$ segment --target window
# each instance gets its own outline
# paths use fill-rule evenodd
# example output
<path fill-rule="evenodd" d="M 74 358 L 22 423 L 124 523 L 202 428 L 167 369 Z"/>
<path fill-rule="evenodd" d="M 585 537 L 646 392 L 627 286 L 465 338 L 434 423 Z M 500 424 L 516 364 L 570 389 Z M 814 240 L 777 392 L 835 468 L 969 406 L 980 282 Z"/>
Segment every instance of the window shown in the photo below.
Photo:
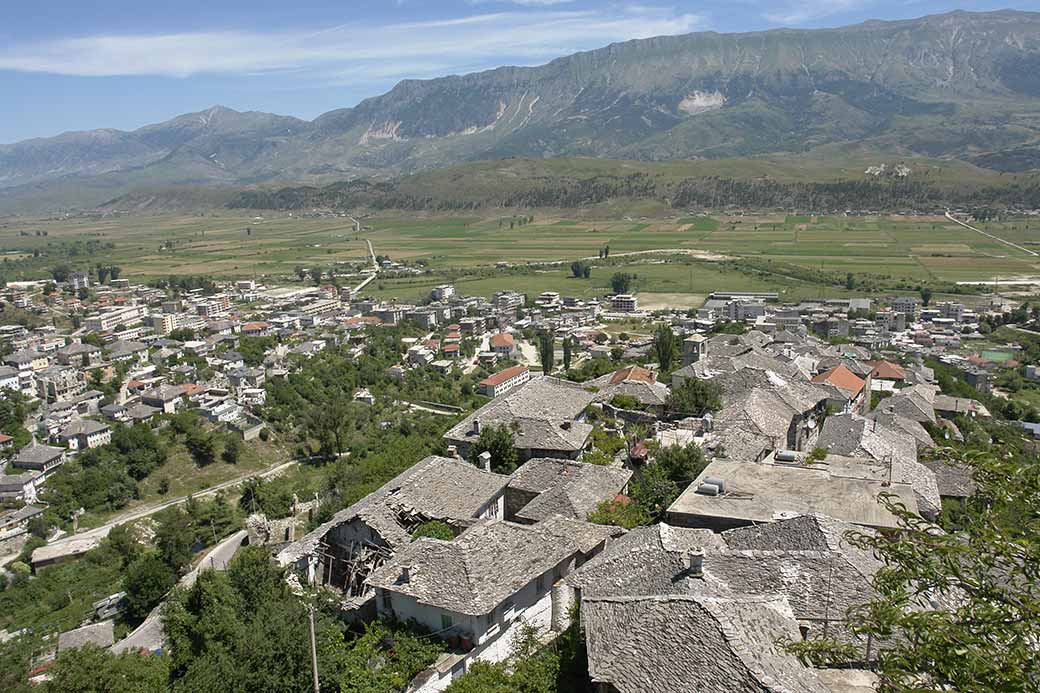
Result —
<path fill-rule="evenodd" d="M 447 614 L 441 614 L 441 629 L 444 630 L 450 629 L 453 625 L 453 620 L 451 616 Z"/>

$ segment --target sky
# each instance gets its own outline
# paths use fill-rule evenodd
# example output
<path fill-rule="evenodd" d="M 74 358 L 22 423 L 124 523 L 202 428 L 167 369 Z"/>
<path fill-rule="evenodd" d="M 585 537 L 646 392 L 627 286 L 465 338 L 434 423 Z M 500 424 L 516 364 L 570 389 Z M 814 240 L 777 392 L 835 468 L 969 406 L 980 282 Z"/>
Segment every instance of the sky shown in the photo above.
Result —
<path fill-rule="evenodd" d="M 220 104 L 238 110 L 258 110 L 309 119 L 387 91 L 400 80 L 466 73 L 506 65 L 538 65 L 554 58 L 624 40 L 705 30 L 725 32 L 753 31 L 784 27 L 834 27 L 874 19 L 901 19 L 957 9 L 984 11 L 1005 7 L 1040 11 L 1040 2 L 963 0 L 955 5 L 931 0 L 639 0 L 624 2 L 576 0 L 194 0 L 163 1 L 133 0 L 53 0 L 32 2 L 5 0 L 0 31 L 0 144 L 70 131 L 109 128 L 128 130 Z"/>

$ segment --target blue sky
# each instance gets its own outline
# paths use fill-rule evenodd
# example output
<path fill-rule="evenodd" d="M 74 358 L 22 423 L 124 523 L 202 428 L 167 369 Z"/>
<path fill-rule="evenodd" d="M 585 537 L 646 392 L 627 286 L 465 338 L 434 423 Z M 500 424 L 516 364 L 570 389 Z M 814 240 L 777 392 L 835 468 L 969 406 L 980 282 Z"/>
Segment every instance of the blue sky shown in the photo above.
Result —
<path fill-rule="evenodd" d="M 742 0 L 595 2 L 588 0 L 292 0 L 183 0 L 151 3 L 140 0 L 53 0 L 43 1 L 6 0 L 0 29 L 0 94 L 4 95 L 0 121 L 0 143 L 100 127 L 131 129 L 218 104 L 241 110 L 259 110 L 307 118 L 382 93 L 404 78 L 424 78 L 475 71 L 505 64 L 535 65 L 563 55 L 627 39 L 704 30 L 751 31 L 787 26 L 807 27 L 836 26 L 871 19 L 906 18 L 953 9 L 986 10 L 1002 7 L 1040 11 L 1040 2 L 969 0 L 956 5 L 928 0 Z"/>

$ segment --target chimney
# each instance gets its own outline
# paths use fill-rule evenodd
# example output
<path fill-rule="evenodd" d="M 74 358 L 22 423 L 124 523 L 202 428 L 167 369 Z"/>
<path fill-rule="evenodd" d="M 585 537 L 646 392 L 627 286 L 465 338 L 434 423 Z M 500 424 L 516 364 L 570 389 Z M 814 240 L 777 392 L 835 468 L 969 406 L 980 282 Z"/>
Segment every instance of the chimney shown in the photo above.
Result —
<path fill-rule="evenodd" d="M 485 451 L 478 455 L 478 466 L 485 471 L 491 472 L 491 452 Z"/>
<path fill-rule="evenodd" d="M 454 459 L 458 459 L 459 457 L 457 446 L 453 445 L 449 445 L 447 448 L 447 457 Z"/>
<path fill-rule="evenodd" d="M 480 421 L 475 419 L 472 423 L 472 430 L 473 434 L 478 435 L 479 435 L 480 431 Z"/>
<path fill-rule="evenodd" d="M 691 549 L 686 554 L 684 562 L 686 569 L 686 576 L 699 578 L 703 577 L 703 569 L 704 551 L 701 549 Z"/>
<path fill-rule="evenodd" d="M 401 584 L 406 584 L 410 582 L 411 574 L 411 567 L 406 565 L 402 567 L 400 581 Z"/>

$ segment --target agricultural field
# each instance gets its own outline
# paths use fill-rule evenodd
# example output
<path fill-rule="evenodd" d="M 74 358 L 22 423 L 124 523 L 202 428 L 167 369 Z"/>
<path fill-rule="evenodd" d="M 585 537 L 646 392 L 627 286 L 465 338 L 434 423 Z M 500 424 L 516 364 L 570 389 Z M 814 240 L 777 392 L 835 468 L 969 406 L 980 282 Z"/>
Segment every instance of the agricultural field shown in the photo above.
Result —
<path fill-rule="evenodd" d="M 714 269 L 707 263 L 688 264 L 664 262 L 663 255 L 638 254 L 654 251 L 722 258 L 767 260 L 832 273 L 870 274 L 916 281 L 979 282 L 1040 275 L 1040 259 L 938 217 L 824 217 L 771 214 L 728 216 L 687 215 L 663 219 L 628 217 L 592 220 L 573 213 L 539 214 L 526 224 L 518 216 L 478 214 L 451 216 L 397 213 L 363 217 L 360 234 L 349 217 L 270 215 L 261 217 L 224 210 L 193 215 L 138 215 L 0 222 L 0 250 L 4 252 L 2 273 L 7 280 L 45 276 L 49 268 L 60 263 L 85 269 L 100 263 L 121 265 L 124 277 L 147 279 L 172 275 L 203 274 L 216 278 L 267 277 L 270 283 L 295 276 L 295 268 L 365 262 L 367 238 L 378 253 L 403 262 L 425 261 L 432 274 L 414 280 L 382 279 L 371 287 L 377 295 L 415 296 L 457 271 L 472 273 L 459 279 L 467 293 L 488 293 L 505 287 L 531 292 L 552 290 L 581 295 L 602 295 L 614 270 L 639 273 L 638 290 L 658 294 L 702 294 L 715 289 L 741 290 L 775 289 L 778 282 Z M 980 228 L 1015 243 L 1040 250 L 1040 220 L 1011 220 L 979 224 Z M 617 268 L 595 268 L 590 280 L 571 280 L 568 265 L 573 259 L 595 258 L 608 245 L 613 263 L 626 262 Z M 518 264 L 560 262 L 558 267 L 506 277 L 491 270 L 496 263 Z M 780 290 L 804 293 L 802 286 L 780 286 Z"/>

